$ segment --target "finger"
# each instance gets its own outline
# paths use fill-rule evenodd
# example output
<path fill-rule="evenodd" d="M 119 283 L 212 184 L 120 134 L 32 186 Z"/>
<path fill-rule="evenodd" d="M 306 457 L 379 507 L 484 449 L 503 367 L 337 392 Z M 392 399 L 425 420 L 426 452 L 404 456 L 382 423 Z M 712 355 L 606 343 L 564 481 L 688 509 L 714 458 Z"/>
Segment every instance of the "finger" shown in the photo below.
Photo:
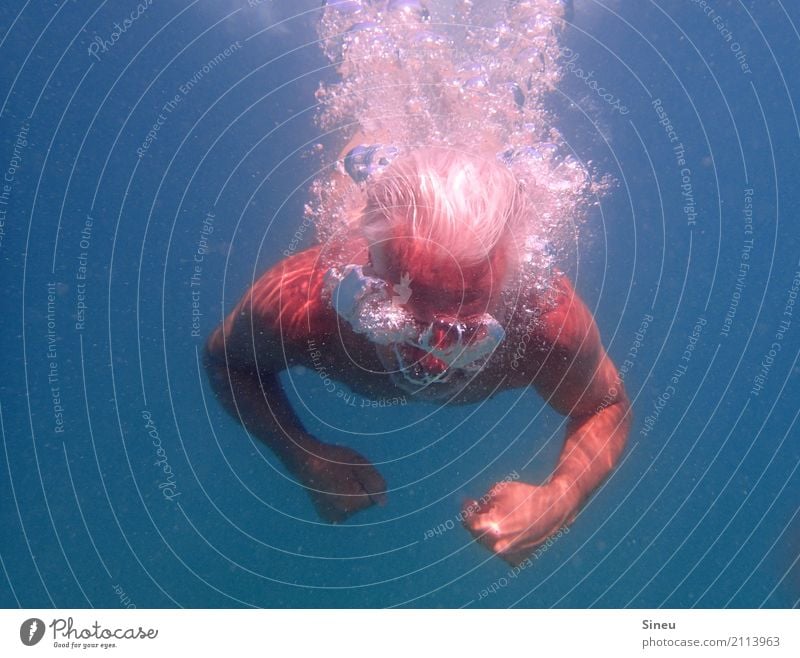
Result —
<path fill-rule="evenodd" d="M 462 525 L 468 526 L 471 518 L 480 511 L 480 504 L 474 499 L 467 499 L 462 503 L 461 510 Z"/>
<path fill-rule="evenodd" d="M 368 495 L 372 502 L 382 506 L 386 505 L 387 499 L 386 490 L 387 486 L 384 477 L 370 464 L 368 468 L 360 469 L 356 471 L 359 482 L 363 491 Z"/>
<path fill-rule="evenodd" d="M 466 520 L 474 517 L 491 513 L 495 506 L 495 502 L 487 495 L 480 500 L 470 499 L 465 500 L 462 506 L 462 517 Z"/>
<path fill-rule="evenodd" d="M 505 559 L 508 556 L 514 552 L 511 548 L 512 544 L 512 540 L 507 538 L 496 540 L 493 548 L 496 553 Z"/>
<path fill-rule="evenodd" d="M 488 535 L 496 539 L 502 534 L 500 525 L 493 510 L 479 510 L 468 519 L 468 527 L 475 535 Z"/>
<path fill-rule="evenodd" d="M 504 555 L 498 552 L 497 547 L 498 541 L 502 541 L 490 531 L 485 531 L 480 534 L 475 534 L 476 542 L 483 546 L 486 549 L 504 559 Z"/>

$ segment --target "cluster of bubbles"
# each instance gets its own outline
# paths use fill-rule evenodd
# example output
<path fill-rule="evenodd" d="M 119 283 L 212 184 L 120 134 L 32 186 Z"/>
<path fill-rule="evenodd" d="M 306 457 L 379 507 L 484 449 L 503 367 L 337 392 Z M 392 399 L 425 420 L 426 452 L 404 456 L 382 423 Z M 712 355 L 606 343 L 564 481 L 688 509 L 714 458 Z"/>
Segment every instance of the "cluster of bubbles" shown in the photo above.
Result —
<path fill-rule="evenodd" d="M 568 247 L 575 238 L 574 226 L 586 201 L 604 186 L 591 178 L 585 165 L 571 155 L 545 106 L 547 94 L 555 88 L 561 77 L 559 36 L 571 17 L 571 3 L 564 0 L 432 0 L 427 4 L 419 0 L 326 0 L 318 30 L 324 51 L 337 68 L 341 78 L 336 84 L 322 85 L 317 92 L 321 125 L 328 130 L 342 128 L 344 133 L 363 135 L 365 140 L 339 161 L 338 170 L 360 185 L 386 167 L 399 152 L 421 146 L 452 147 L 499 159 L 512 170 L 536 210 L 522 243 L 528 259 L 540 260 Z M 345 193 L 335 182 L 320 180 L 315 185 L 316 199 L 306 210 L 315 217 L 323 241 L 346 229 L 359 208 L 358 192 Z"/>

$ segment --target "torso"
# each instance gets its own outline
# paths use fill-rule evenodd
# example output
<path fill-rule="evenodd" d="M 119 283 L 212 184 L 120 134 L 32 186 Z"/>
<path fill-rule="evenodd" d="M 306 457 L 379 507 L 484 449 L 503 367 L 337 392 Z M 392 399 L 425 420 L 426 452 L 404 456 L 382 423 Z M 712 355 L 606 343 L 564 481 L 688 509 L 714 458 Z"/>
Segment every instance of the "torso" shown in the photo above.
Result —
<path fill-rule="evenodd" d="M 299 365 L 316 371 L 324 368 L 326 374 L 348 386 L 356 393 L 368 399 L 386 399 L 403 395 L 408 399 L 464 404 L 483 400 L 504 390 L 531 385 L 548 370 L 540 367 L 549 353 L 541 319 L 558 305 L 565 306 L 563 299 L 554 300 L 556 274 L 547 281 L 540 272 L 524 271 L 504 290 L 500 304 L 493 312 L 506 331 L 505 338 L 476 374 L 457 373 L 445 383 L 435 383 L 423 389 L 407 382 L 397 373 L 388 373 L 378 356 L 375 346 L 340 319 L 323 292 L 325 275 L 332 264 L 320 257 L 320 247 L 313 247 L 279 262 L 261 277 L 228 317 L 224 326 L 229 362 L 244 367 L 249 363 L 268 372 Z M 365 257 L 364 247 L 354 243 L 350 247 L 346 262 L 363 264 Z M 210 340 L 222 351 L 222 327 Z"/>
<path fill-rule="evenodd" d="M 504 390 L 531 385 L 532 366 L 534 373 L 541 345 L 537 342 L 539 320 L 548 307 L 549 302 L 533 290 L 533 286 L 522 287 L 517 284 L 504 291 L 502 309 L 499 314 L 507 336 L 477 373 L 465 374 L 458 373 L 445 383 L 437 383 L 421 388 L 405 381 L 400 373 L 388 373 L 376 353 L 375 346 L 362 336 L 356 333 L 330 309 L 336 329 L 325 336 L 313 339 L 317 350 L 305 350 L 306 354 L 297 363 L 311 369 L 323 367 L 329 376 L 343 382 L 357 394 L 369 399 L 386 399 L 402 395 L 417 401 L 446 402 L 450 404 L 470 404 L 486 399 Z M 514 294 L 514 290 L 522 290 L 524 294 Z"/>

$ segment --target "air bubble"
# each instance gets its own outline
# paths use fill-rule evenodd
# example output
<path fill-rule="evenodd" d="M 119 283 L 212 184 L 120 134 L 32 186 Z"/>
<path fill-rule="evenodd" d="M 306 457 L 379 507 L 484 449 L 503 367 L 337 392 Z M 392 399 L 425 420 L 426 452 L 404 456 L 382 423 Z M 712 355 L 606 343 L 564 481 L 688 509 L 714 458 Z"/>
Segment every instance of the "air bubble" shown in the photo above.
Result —
<path fill-rule="evenodd" d="M 350 15 L 360 13 L 363 9 L 362 3 L 357 0 L 324 0 L 323 6 L 327 9 L 333 10 L 343 15 Z"/>
<path fill-rule="evenodd" d="M 509 15 L 513 17 L 516 21 L 523 20 L 534 14 L 541 9 L 541 3 L 534 0 L 509 0 L 507 4 Z"/>
<path fill-rule="evenodd" d="M 535 47 L 531 47 L 523 50 L 516 56 L 516 62 L 520 64 L 524 64 L 532 66 L 542 65 L 544 61 L 541 50 Z"/>
<path fill-rule="evenodd" d="M 521 109 L 525 103 L 525 96 L 522 90 L 519 85 L 515 82 L 510 82 L 505 85 L 512 97 L 516 106 Z"/>
<path fill-rule="evenodd" d="M 361 183 L 384 170 L 399 153 L 399 148 L 389 145 L 363 145 L 359 145 L 350 150 L 344 159 L 344 166 L 346 171 L 355 182 Z"/>
<path fill-rule="evenodd" d="M 474 63 L 470 63 L 460 67 L 458 70 L 458 74 L 461 79 L 466 80 L 478 76 L 482 76 L 484 73 L 484 68 L 480 64 Z"/>
<path fill-rule="evenodd" d="M 430 16 L 429 12 L 426 6 L 418 0 L 390 0 L 386 9 L 390 12 L 400 13 L 406 16 L 414 17 L 420 20 L 428 20 Z"/>
<path fill-rule="evenodd" d="M 551 158 L 556 156 L 560 150 L 558 144 L 551 142 L 543 142 L 537 145 L 538 150 L 543 153 L 545 157 Z"/>
<path fill-rule="evenodd" d="M 346 31 L 351 35 L 355 35 L 364 32 L 376 29 L 378 26 L 376 22 L 367 21 L 354 24 Z"/>
<path fill-rule="evenodd" d="M 418 46 L 430 48 L 437 48 L 445 46 L 448 44 L 448 38 L 443 34 L 433 31 L 422 31 L 415 35 L 413 39 L 413 44 Z"/>
<path fill-rule="evenodd" d="M 512 165 L 524 161 L 539 161 L 544 160 L 547 156 L 547 151 L 533 146 L 525 146 L 517 148 L 510 148 L 503 151 L 498 155 L 499 159 L 507 165 Z"/>
<path fill-rule="evenodd" d="M 564 138 L 555 130 L 546 99 L 564 74 L 559 37 L 565 18 L 570 19 L 571 3 L 558 0 L 462 0 L 427 2 L 416 0 L 327 0 L 319 27 L 320 38 L 342 81 L 323 85 L 317 95 L 322 107 L 320 123 L 327 130 L 343 129 L 350 135 L 360 131 L 364 143 L 349 152 L 340 165 L 360 185 L 329 187 L 323 178 L 313 187 L 318 199 L 312 204 L 320 236 L 346 235 L 364 204 L 364 186 L 402 150 L 409 151 L 417 146 L 468 148 L 480 156 L 496 156 L 509 167 L 538 213 L 528 230 L 559 245 L 570 243 L 571 230 L 585 206 L 588 189 L 602 192 L 603 184 L 593 181 L 582 163 L 565 158 Z"/>
<path fill-rule="evenodd" d="M 486 90 L 488 86 L 488 82 L 485 77 L 481 76 L 478 76 L 467 79 L 463 84 L 462 87 L 465 91 L 482 91 Z"/>

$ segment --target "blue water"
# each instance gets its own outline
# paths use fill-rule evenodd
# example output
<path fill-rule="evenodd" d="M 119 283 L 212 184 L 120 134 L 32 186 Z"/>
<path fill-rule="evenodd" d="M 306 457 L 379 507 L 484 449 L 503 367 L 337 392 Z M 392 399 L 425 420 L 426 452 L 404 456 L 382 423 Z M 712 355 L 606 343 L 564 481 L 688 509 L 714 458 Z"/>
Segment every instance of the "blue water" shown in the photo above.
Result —
<path fill-rule="evenodd" d="M 800 599 L 800 444 L 798 430 L 800 306 L 787 307 L 800 264 L 797 106 L 800 10 L 788 1 L 713 2 L 717 23 L 696 2 L 578 2 L 565 42 L 626 111 L 612 107 L 571 70 L 551 101 L 559 126 L 577 154 L 617 181 L 582 227 L 577 258 L 566 266 L 598 321 L 608 352 L 619 366 L 626 360 L 645 317 L 653 316 L 624 378 L 636 415 L 624 461 L 570 529 L 516 577 L 452 523 L 465 496 L 479 496 L 514 469 L 532 483 L 546 477 L 560 448 L 564 422 L 532 392 L 508 392 L 479 407 L 361 409 L 329 394 L 313 372 L 297 373 L 293 398 L 309 430 L 330 441 L 347 443 L 379 465 L 390 486 L 389 503 L 334 527 L 319 522 L 306 496 L 272 457 L 221 409 L 205 380 L 198 358 L 203 341 L 259 272 L 281 258 L 301 220 L 309 184 L 321 162 L 311 145 L 338 143 L 314 126 L 314 90 L 335 75 L 313 40 L 319 2 L 152 2 L 139 14 L 136 3 L 8 2 L 0 10 L 2 69 L 2 238 L 0 250 L 3 289 L 0 484 L 0 604 L 6 607 L 251 606 L 791 607 Z M 201 237 L 208 241 L 195 286 L 190 285 Z M 752 227 L 743 217 L 747 189 L 752 189 Z M 658 98 L 678 141 L 659 123 Z M 379 433 L 413 419 L 414 431 Z M 158 457 L 150 432 L 154 424 L 164 452 Z M 164 485 L 164 463 L 173 471 L 170 488 Z M 193 335 L 193 298 L 200 315 Z"/>

